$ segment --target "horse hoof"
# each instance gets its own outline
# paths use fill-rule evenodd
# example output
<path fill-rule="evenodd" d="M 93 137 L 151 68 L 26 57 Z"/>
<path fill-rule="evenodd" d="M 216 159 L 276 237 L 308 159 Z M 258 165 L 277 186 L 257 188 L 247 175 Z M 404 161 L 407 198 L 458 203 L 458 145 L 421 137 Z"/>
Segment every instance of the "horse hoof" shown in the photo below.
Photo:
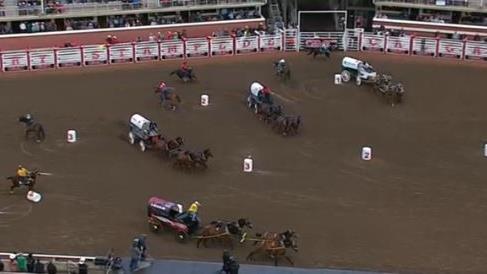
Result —
<path fill-rule="evenodd" d="M 9 194 L 14 194 L 14 192 L 12 191 L 10 191 Z"/>

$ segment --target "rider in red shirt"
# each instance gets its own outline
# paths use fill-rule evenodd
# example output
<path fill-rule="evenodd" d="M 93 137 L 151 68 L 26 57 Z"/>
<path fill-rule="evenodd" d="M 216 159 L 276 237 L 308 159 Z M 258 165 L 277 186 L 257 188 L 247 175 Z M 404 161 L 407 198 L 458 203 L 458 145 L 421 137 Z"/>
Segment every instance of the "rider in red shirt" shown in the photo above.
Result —
<path fill-rule="evenodd" d="M 189 62 L 185 61 L 181 64 L 180 68 L 182 71 L 187 72 L 188 72 L 190 68 L 188 63 Z"/>
<path fill-rule="evenodd" d="M 263 101 L 269 104 L 273 103 L 271 101 L 271 89 L 269 87 L 265 86 L 264 87 L 262 91 Z"/>

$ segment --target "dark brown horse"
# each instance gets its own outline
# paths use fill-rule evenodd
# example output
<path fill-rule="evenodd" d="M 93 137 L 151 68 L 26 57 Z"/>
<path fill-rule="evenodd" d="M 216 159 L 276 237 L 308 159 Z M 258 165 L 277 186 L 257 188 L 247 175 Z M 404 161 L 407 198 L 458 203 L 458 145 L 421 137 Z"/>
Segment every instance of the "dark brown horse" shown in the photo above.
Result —
<path fill-rule="evenodd" d="M 299 116 L 285 116 L 283 115 L 276 118 L 276 119 L 272 121 L 272 127 L 275 131 L 284 136 L 296 135 L 298 133 L 300 125 L 301 125 L 301 117 Z"/>
<path fill-rule="evenodd" d="M 203 169 L 207 169 L 207 162 L 210 157 L 214 157 L 210 149 L 206 149 L 202 152 L 181 151 L 177 153 L 176 160 L 174 163 L 174 167 L 189 170 L 199 168 Z"/>
<path fill-rule="evenodd" d="M 244 218 L 241 218 L 235 222 L 218 221 L 214 221 L 204 227 L 200 233 L 198 237 L 197 244 L 198 249 L 201 243 L 202 243 L 204 247 L 207 247 L 207 242 L 217 240 L 233 249 L 233 241 L 234 237 L 238 237 L 240 242 L 243 242 L 247 233 L 245 231 L 246 228 L 250 229 L 254 228 L 252 224 L 249 220 Z"/>
<path fill-rule="evenodd" d="M 180 69 L 170 72 L 170 76 L 175 75 L 177 75 L 179 79 L 186 83 L 187 82 L 191 80 L 192 81 L 197 79 L 196 75 L 194 73 L 192 68 L 188 68 L 190 69 L 186 70 L 187 71 Z"/>
<path fill-rule="evenodd" d="M 23 116 L 19 117 L 19 122 L 24 123 L 25 125 L 25 138 L 28 139 L 32 134 L 37 142 L 42 142 L 45 138 L 45 132 L 43 126 L 39 123 L 34 121 L 31 115 L 29 114 L 28 114 Z"/>
<path fill-rule="evenodd" d="M 267 232 L 263 234 L 256 234 L 261 239 L 256 241 L 256 249 L 249 253 L 246 260 L 253 260 L 253 257 L 257 254 L 264 254 L 274 260 L 275 267 L 276 265 L 277 267 L 279 258 L 282 257 L 286 259 L 292 266 L 294 263 L 290 257 L 286 253 L 289 248 L 296 252 L 298 251 L 297 240 L 297 236 L 293 231 L 289 230 L 282 233 Z"/>
<path fill-rule="evenodd" d="M 40 172 L 39 170 L 35 170 L 31 172 L 30 172 L 26 179 L 22 181 L 20 179 L 18 176 L 12 176 L 6 177 L 6 179 L 11 181 L 12 184 L 10 188 L 10 194 L 14 194 L 14 189 L 22 186 L 26 186 L 28 188 L 28 192 L 34 190 L 34 187 L 36 183 L 37 176 L 38 176 Z"/>
<path fill-rule="evenodd" d="M 167 109 L 173 110 L 173 111 L 177 109 L 179 105 L 182 101 L 179 95 L 175 93 L 173 88 L 167 88 L 163 90 L 159 89 L 161 88 L 156 87 L 155 89 L 155 93 L 159 93 L 161 106 Z"/>

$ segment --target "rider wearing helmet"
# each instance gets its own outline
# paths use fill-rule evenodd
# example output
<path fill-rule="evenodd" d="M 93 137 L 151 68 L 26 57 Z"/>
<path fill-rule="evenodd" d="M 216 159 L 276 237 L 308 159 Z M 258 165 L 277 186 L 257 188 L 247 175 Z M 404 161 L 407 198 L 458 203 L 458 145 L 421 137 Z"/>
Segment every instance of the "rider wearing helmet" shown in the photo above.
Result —
<path fill-rule="evenodd" d="M 278 74 L 284 72 L 285 69 L 287 65 L 286 61 L 284 59 L 280 59 L 280 60 L 274 63 L 277 70 L 276 73 Z"/>
<path fill-rule="evenodd" d="M 30 173 L 30 171 L 25 168 L 21 165 L 19 165 L 16 172 L 17 178 L 19 182 L 26 183 L 27 181 L 27 179 Z"/>

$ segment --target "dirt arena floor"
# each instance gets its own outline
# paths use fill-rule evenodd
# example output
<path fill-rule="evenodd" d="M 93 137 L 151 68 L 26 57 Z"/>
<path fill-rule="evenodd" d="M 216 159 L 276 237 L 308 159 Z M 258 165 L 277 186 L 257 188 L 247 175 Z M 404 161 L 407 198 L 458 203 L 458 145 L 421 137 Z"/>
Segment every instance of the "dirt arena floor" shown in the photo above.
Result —
<path fill-rule="evenodd" d="M 222 247 L 196 249 L 194 243 L 178 244 L 172 234 L 150 234 L 146 221 L 146 200 L 155 195 L 186 204 L 196 199 L 204 205 L 201 209 L 202 220 L 249 218 L 255 225 L 254 231 L 281 231 L 291 228 L 299 232 L 300 252 L 292 255 L 298 266 L 440 273 L 485 273 L 487 269 L 487 160 L 483 155 L 483 144 L 487 139 L 487 95 L 485 87 L 486 66 L 420 58 L 411 59 L 377 54 L 352 54 L 366 59 L 380 71 L 387 72 L 406 85 L 407 93 L 404 105 L 391 107 L 367 88 L 350 85 L 334 86 L 332 75 L 339 70 L 342 54 L 338 53 L 329 60 L 312 60 L 303 55 L 287 54 L 294 76 L 293 81 L 285 86 L 275 79 L 271 64 L 279 55 L 259 55 L 191 61 L 200 79 L 198 83 L 184 85 L 175 79 L 168 79 L 184 99 L 181 109 L 176 112 L 161 110 L 152 88 L 159 80 L 166 79 L 169 71 L 180 64 L 176 61 L 81 70 L 75 69 L 49 72 L 2 74 L 0 81 L 0 122 L 3 128 L 0 139 L 0 175 L 12 175 L 19 163 L 55 174 L 39 178 L 37 189 L 45 196 L 40 204 L 31 204 L 25 200 L 25 188 L 9 196 L 7 181 L 0 189 L 0 246 L 3 251 L 19 250 L 50 253 L 103 255 L 112 246 L 119 254 L 126 255 L 133 236 L 140 233 L 148 233 L 151 256 L 162 258 L 220 260 Z M 156 121 L 165 135 L 184 137 L 188 148 L 211 148 L 215 156 L 208 171 L 202 174 L 187 174 L 173 169 L 168 162 L 152 152 L 141 152 L 127 141 L 128 119 L 134 113 L 140 113 Z M 252 80 L 262 81 L 273 87 L 286 111 L 302 115 L 304 124 L 301 135 L 290 138 L 279 137 L 244 106 L 245 92 Z M 18 115 L 32 112 L 47 128 L 48 140 L 40 145 L 23 141 L 23 128 L 17 121 Z M 242 160 L 249 153 L 253 155 L 256 172 L 249 174 L 242 173 Z M 360 150 L 363 145 L 372 145 L 375 159 L 367 162 L 360 160 Z M 76 144 L 66 144 L 65 131 L 71 128 L 78 130 L 79 140 Z M 199 106 L 199 96 L 208 91 L 211 105 L 205 108 Z M 236 254 L 242 261 L 251 248 L 247 245 L 236 249 Z M 255 263 L 271 264 L 264 259 Z"/>

